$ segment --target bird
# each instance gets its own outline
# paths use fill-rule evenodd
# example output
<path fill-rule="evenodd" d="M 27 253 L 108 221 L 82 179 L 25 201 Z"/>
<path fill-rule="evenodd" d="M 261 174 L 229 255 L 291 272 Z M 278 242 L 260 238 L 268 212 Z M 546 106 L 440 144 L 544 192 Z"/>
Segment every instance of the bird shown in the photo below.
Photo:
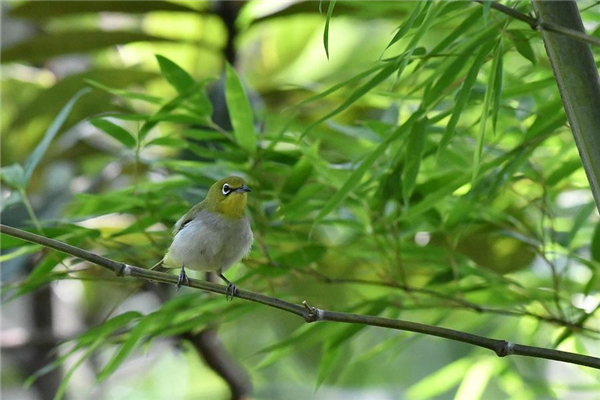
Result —
<path fill-rule="evenodd" d="M 249 221 L 245 214 L 247 195 L 251 190 L 244 179 L 238 176 L 229 176 L 218 181 L 211 186 L 205 199 L 191 208 L 187 213 L 176 222 L 173 229 L 173 240 L 164 258 L 151 269 L 161 271 L 180 268 L 177 290 L 185 283 L 189 286 L 189 280 L 185 272 L 185 268 L 203 271 L 216 271 L 219 277 L 227 283 L 226 299 L 233 299 L 237 293 L 237 287 L 223 275 L 224 271 L 240 260 L 249 253 L 253 240 L 253 235 Z"/>

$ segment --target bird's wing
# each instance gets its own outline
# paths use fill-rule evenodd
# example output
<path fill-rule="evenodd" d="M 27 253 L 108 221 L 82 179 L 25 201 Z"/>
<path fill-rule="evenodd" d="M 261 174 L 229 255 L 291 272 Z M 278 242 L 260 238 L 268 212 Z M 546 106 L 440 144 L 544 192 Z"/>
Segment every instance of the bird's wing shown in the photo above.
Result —
<path fill-rule="evenodd" d="M 188 223 L 192 221 L 195 217 L 204 207 L 204 201 L 197 204 L 193 207 L 182 217 L 178 220 L 174 226 L 172 234 L 175 235 L 185 227 Z"/>

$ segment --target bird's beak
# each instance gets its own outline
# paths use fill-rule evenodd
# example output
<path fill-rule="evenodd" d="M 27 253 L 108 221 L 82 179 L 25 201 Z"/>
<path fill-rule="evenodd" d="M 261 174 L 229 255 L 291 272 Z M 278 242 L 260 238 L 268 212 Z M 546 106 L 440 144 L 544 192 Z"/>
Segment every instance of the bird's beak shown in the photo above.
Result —
<path fill-rule="evenodd" d="M 242 193 L 251 192 L 252 190 L 247 186 L 245 185 L 243 185 L 241 186 L 234 191 L 237 193 Z"/>

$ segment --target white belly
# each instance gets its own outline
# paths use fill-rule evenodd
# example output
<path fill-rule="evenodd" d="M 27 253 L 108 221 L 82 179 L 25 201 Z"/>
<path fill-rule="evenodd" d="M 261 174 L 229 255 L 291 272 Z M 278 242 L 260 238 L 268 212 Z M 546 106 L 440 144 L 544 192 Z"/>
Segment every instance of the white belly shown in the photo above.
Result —
<path fill-rule="evenodd" d="M 178 268 L 182 266 L 194 270 L 210 271 L 225 270 L 240 260 L 249 252 L 252 242 L 252 233 L 247 219 L 229 220 L 215 214 L 202 211 L 194 220 L 186 224 L 175 236 L 164 261 L 164 266 L 168 268 Z"/>

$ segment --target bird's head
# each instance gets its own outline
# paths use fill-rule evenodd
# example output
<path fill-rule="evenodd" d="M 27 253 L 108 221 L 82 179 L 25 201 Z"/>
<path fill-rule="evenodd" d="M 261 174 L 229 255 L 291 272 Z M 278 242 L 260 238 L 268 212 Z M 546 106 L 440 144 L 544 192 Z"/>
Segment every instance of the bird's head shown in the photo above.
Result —
<path fill-rule="evenodd" d="M 215 212 L 221 214 L 225 217 L 234 219 L 241 218 L 244 214 L 247 201 L 247 193 L 251 191 L 243 178 L 236 176 L 229 176 L 218 181 L 211 186 L 206 198 L 206 206 L 208 211 Z"/>

